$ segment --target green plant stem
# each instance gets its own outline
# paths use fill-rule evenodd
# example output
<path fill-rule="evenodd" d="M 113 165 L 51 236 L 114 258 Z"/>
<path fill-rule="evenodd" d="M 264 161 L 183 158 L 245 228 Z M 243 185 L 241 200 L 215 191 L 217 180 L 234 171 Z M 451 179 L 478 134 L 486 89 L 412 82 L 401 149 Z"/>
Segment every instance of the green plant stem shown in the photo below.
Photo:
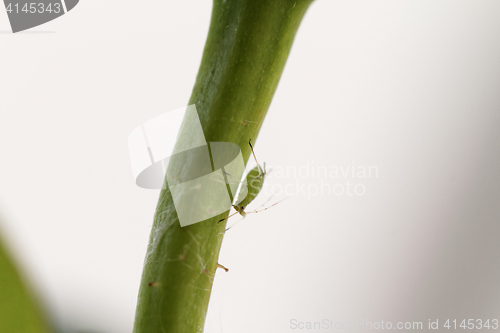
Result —
<path fill-rule="evenodd" d="M 195 104 L 207 142 L 230 142 L 239 144 L 246 164 L 250 154 L 248 143 L 249 139 L 255 142 L 277 86 L 298 27 L 308 7 L 312 0 L 215 0 L 209 32 L 200 68 L 189 104 Z M 155 215 L 140 288 L 134 328 L 134 333 L 181 333 L 202 332 L 203 329 L 218 258 L 226 223 L 217 223 L 226 213 L 196 224 L 184 227 L 180 226 L 169 189 L 161 191 Z M 181 130 L 179 141 L 190 140 L 189 129 Z"/>

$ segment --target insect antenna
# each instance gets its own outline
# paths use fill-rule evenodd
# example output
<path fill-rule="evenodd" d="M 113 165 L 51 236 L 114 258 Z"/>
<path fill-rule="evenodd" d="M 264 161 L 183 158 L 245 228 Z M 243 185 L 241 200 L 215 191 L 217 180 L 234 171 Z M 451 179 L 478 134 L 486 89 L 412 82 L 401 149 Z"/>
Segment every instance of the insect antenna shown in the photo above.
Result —
<path fill-rule="evenodd" d="M 222 221 L 226 220 L 235 215 L 239 213 L 238 212 L 237 210 L 236 212 L 218 221 L 218 223 L 222 222 Z"/>
<path fill-rule="evenodd" d="M 261 209 L 257 209 L 253 211 L 247 212 L 245 213 L 249 214 L 252 213 L 256 213 L 264 211 L 284 201 L 285 200 L 290 198 L 289 196 L 265 208 Z"/>
<path fill-rule="evenodd" d="M 255 213 L 261 212 L 266 210 L 282 202 L 291 197 L 285 197 L 285 198 L 263 209 L 253 210 L 255 211 L 246 212 L 246 214 Z M 244 219 L 246 218 L 244 217 L 242 218 L 234 223 L 234 224 L 229 227 L 224 230 L 227 231 L 232 228 L 238 223 Z M 269 200 L 269 199 L 265 202 L 267 203 Z M 233 214 L 234 215 L 237 213 Z"/>

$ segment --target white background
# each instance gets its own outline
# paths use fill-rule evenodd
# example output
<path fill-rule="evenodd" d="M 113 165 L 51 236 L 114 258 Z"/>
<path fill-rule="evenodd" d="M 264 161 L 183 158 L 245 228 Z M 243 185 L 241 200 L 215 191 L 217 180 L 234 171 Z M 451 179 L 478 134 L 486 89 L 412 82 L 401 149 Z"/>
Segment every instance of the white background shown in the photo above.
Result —
<path fill-rule="evenodd" d="M 261 214 L 248 217 L 225 236 L 220 262 L 231 269 L 228 273 L 218 271 L 205 332 L 294 332 L 289 321 L 354 320 L 405 322 L 453 319 L 490 319 L 500 314 L 500 204 L 500 96 L 500 2 L 460 0 L 360 1 L 316 0 L 306 14 L 255 148 L 259 159 L 276 168 L 267 181 L 268 186 L 321 183 L 319 178 L 278 177 L 277 169 L 310 165 L 334 167 L 377 166 L 378 177 L 355 179 L 341 177 L 322 179 L 329 183 L 362 183 L 366 191 L 362 196 L 300 193 Z M 23 33 L 11 34 L 6 12 L 0 11 L 1 68 L 0 73 L 0 228 L 57 325 L 69 330 L 82 329 L 106 333 L 131 332 L 140 277 L 158 192 L 135 187 L 127 150 L 127 135 L 144 121 L 186 105 L 194 83 L 210 19 L 211 1 L 82 1 L 71 12 L 58 19 Z M 260 204 L 270 198 L 263 193 Z"/>

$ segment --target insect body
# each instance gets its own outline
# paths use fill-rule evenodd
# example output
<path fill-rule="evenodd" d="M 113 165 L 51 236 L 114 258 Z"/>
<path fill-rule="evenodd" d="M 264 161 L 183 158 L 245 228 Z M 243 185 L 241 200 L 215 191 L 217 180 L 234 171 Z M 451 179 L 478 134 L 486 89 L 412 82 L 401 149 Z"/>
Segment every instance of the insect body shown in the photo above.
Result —
<path fill-rule="evenodd" d="M 246 213 L 244 210 L 258 195 L 262 189 L 264 182 L 266 173 L 265 168 L 265 163 L 263 170 L 258 163 L 250 139 L 249 143 L 252 153 L 257 164 L 258 165 L 248 173 L 246 177 L 247 191 L 248 191 L 246 197 L 237 205 L 233 205 L 233 207 L 238 213 L 244 217 L 246 217 Z"/>
<path fill-rule="evenodd" d="M 249 143 L 251 150 L 252 154 L 257 164 L 258 165 L 247 174 L 246 178 L 247 194 L 243 200 L 236 205 L 232 205 L 236 212 L 223 219 L 220 220 L 219 223 L 239 213 L 244 219 L 248 213 L 257 213 L 268 209 L 280 202 L 278 202 L 268 207 L 263 209 L 246 212 L 245 209 L 258 195 L 261 191 L 263 187 L 266 174 L 265 163 L 263 168 L 261 168 L 257 161 L 251 142 L 249 139 Z M 230 227 L 226 229 L 226 231 L 233 227 L 238 221 Z"/>
<path fill-rule="evenodd" d="M 257 161 L 250 138 L 249 143 L 252 153 L 257 164 L 258 165 L 248 173 L 246 177 L 246 183 L 241 184 L 246 184 L 247 188 L 247 194 L 244 199 L 237 204 L 232 206 L 236 211 L 236 213 L 232 214 L 227 217 L 223 219 L 219 220 L 219 223 L 239 213 L 241 216 L 246 217 L 247 212 L 244 211 L 245 207 L 246 207 L 257 197 L 261 190 L 263 186 L 265 177 L 265 164 L 263 169 L 261 168 Z"/>

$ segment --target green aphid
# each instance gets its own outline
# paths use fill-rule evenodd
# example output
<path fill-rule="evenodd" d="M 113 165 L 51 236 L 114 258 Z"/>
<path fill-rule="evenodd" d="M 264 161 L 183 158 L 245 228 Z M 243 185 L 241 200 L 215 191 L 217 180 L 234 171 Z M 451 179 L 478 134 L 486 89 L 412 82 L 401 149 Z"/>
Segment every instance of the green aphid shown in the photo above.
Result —
<path fill-rule="evenodd" d="M 233 205 L 233 207 L 238 213 L 244 217 L 246 216 L 246 212 L 244 210 L 258 195 L 262 189 L 264 183 L 265 177 L 265 171 L 261 171 L 260 165 L 250 171 L 247 175 L 246 180 L 248 192 L 245 198 L 237 205 Z"/>
<path fill-rule="evenodd" d="M 246 177 L 246 184 L 248 192 L 245 198 L 240 202 L 236 205 L 231 205 L 236 211 L 236 213 L 232 214 L 225 218 L 218 221 L 221 222 L 238 213 L 245 218 L 247 213 L 255 213 L 258 211 L 249 212 L 245 212 L 245 208 L 256 198 L 262 189 L 264 183 L 266 172 L 264 163 L 264 168 L 261 168 L 257 161 L 251 142 L 251 140 L 249 140 L 251 151 L 257 164 L 258 165 L 248 173 Z"/>

